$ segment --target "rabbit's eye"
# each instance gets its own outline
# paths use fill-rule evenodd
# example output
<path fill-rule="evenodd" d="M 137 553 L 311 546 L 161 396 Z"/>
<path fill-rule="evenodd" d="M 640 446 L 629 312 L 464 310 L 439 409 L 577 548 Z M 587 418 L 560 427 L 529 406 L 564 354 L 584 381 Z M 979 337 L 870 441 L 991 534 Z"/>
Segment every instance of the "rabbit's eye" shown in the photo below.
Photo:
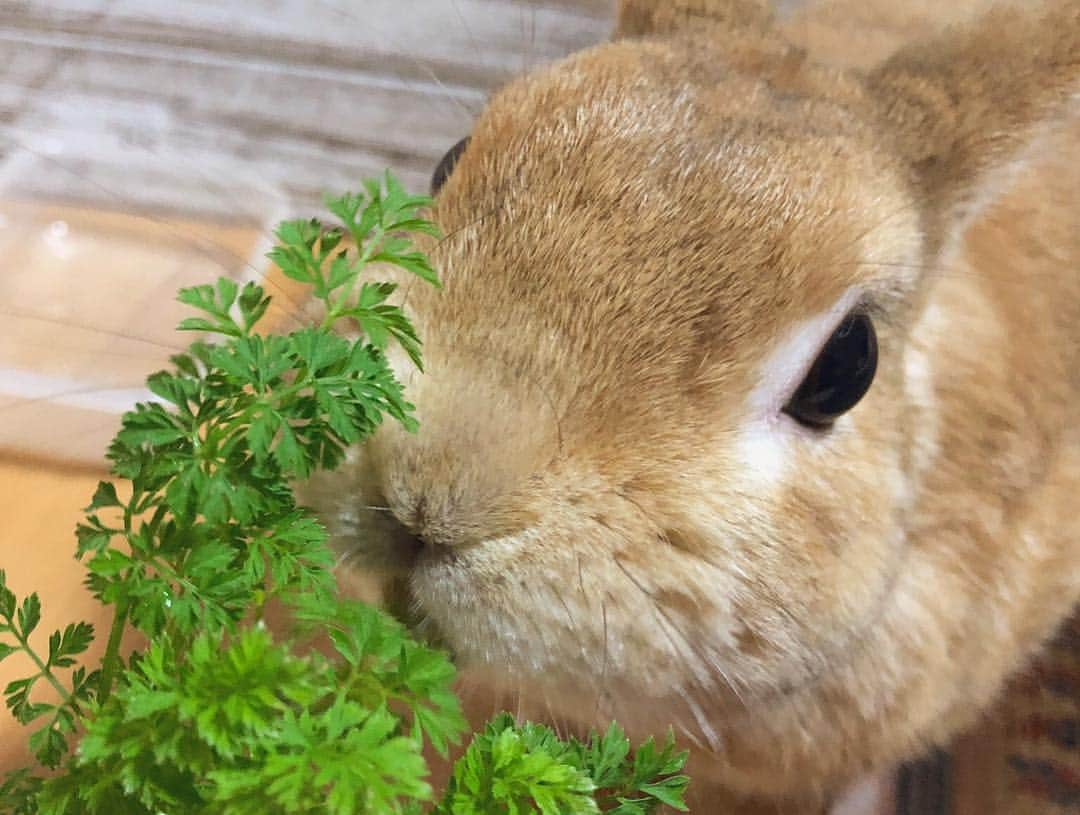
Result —
<path fill-rule="evenodd" d="M 804 425 L 815 428 L 827 428 L 835 419 L 855 406 L 867 392 L 875 375 L 878 356 L 876 334 L 871 320 L 866 314 L 854 313 L 845 318 L 827 341 L 807 375 L 783 410 Z"/>
<path fill-rule="evenodd" d="M 451 174 L 459 158 L 469 143 L 469 137 L 465 137 L 452 146 L 437 164 L 433 173 L 431 181 L 431 196 L 436 195 Z"/>

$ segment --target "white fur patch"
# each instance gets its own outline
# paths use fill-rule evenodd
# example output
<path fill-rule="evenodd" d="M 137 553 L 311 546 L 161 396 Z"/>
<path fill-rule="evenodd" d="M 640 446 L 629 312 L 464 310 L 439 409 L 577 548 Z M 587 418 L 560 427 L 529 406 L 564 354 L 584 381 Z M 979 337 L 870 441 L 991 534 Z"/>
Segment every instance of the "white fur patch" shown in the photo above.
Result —
<path fill-rule="evenodd" d="M 792 421 L 787 421 L 780 411 L 807 373 L 828 337 L 859 299 L 860 291 L 852 287 L 828 309 L 806 320 L 789 331 L 777 344 L 762 366 L 758 382 L 748 398 L 747 422 L 739 429 L 736 449 L 741 473 L 747 476 L 754 488 L 767 489 L 783 482 L 791 461 L 790 450 L 794 441 L 803 430 Z"/>
<path fill-rule="evenodd" d="M 766 487 L 777 484 L 783 481 L 790 457 L 788 453 L 788 438 L 781 428 L 779 421 L 764 419 L 746 425 L 740 429 L 736 446 L 740 475 L 748 478 L 751 483 L 758 487 Z"/>

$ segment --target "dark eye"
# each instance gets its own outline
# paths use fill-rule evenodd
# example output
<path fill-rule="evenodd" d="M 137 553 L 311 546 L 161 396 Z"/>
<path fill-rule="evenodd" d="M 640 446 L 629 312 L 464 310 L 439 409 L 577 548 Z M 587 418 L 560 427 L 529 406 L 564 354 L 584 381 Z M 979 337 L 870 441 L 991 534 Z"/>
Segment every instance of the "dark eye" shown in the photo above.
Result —
<path fill-rule="evenodd" d="M 831 335 L 805 378 L 783 410 L 802 424 L 816 428 L 826 428 L 838 417 L 856 405 L 867 392 L 874 378 L 878 357 L 876 334 L 871 320 L 866 314 L 856 313 L 848 316 Z"/>
<path fill-rule="evenodd" d="M 436 195 L 451 174 L 460 156 L 469 143 L 469 137 L 465 137 L 452 146 L 437 164 L 433 173 L 431 181 L 431 196 Z"/>

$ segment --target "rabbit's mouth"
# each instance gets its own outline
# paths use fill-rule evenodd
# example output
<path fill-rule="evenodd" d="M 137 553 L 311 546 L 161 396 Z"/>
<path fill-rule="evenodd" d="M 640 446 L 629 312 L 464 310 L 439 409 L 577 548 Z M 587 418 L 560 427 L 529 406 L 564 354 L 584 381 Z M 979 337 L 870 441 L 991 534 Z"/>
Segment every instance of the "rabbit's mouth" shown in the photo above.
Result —
<path fill-rule="evenodd" d="M 880 587 L 858 622 L 805 650 L 797 666 L 748 683 L 736 658 L 727 664 L 721 653 L 708 657 L 704 648 L 690 646 L 701 667 L 696 675 L 685 675 L 682 665 L 627 661 L 620 664 L 614 653 L 625 645 L 614 641 L 617 624 L 601 609 L 602 633 L 566 628 L 556 637 L 547 636 L 538 619 L 528 619 L 521 610 L 484 610 L 484 596 L 475 593 L 475 571 L 484 554 L 482 545 L 460 551 L 449 547 L 425 547 L 417 558 L 411 576 L 395 580 L 394 612 L 410 622 L 417 634 L 447 649 L 460 665 L 567 690 L 566 694 L 626 700 L 618 705 L 640 705 L 644 698 L 660 699 L 669 696 L 673 705 L 691 709 L 690 697 L 707 698 L 708 709 L 732 725 L 766 714 L 770 707 L 815 694 L 820 688 L 873 650 L 896 601 L 910 551 L 902 537 L 888 570 L 882 575 Z M 532 601 L 558 596 L 558 591 L 538 584 L 530 586 L 507 575 L 493 578 L 498 589 L 531 596 Z M 540 641 L 529 641 L 528 632 L 533 632 Z M 566 619 L 576 615 L 565 610 Z"/>

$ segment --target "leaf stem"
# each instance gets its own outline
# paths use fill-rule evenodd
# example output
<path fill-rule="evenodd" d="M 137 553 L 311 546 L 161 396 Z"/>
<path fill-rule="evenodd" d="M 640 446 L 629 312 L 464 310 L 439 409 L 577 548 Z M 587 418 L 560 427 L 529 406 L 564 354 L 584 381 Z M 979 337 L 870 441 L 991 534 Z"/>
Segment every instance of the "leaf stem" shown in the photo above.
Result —
<path fill-rule="evenodd" d="M 120 660 L 119 651 L 129 612 L 130 606 L 129 601 L 124 601 L 117 609 L 110 631 L 105 653 L 102 664 L 98 693 L 98 698 L 100 702 L 106 701 L 110 694 Z"/>
<path fill-rule="evenodd" d="M 120 661 L 119 651 L 130 608 L 130 601 L 125 599 L 118 604 L 110 630 L 102 663 L 98 692 L 98 700 L 103 703 L 110 695 Z M 125 506 L 123 515 L 125 535 L 130 542 L 133 532 L 133 505 L 138 496 L 138 487 L 135 487 L 130 502 Z M 131 546 L 133 554 L 137 551 L 137 547 Z"/>
<path fill-rule="evenodd" d="M 67 690 L 51 671 L 47 665 L 38 655 L 29 643 L 28 638 L 23 635 L 15 626 L 12 626 L 12 633 L 20 644 L 23 650 L 27 653 L 38 669 L 41 676 L 47 680 L 57 691 L 65 703 L 71 702 L 71 695 Z"/>

